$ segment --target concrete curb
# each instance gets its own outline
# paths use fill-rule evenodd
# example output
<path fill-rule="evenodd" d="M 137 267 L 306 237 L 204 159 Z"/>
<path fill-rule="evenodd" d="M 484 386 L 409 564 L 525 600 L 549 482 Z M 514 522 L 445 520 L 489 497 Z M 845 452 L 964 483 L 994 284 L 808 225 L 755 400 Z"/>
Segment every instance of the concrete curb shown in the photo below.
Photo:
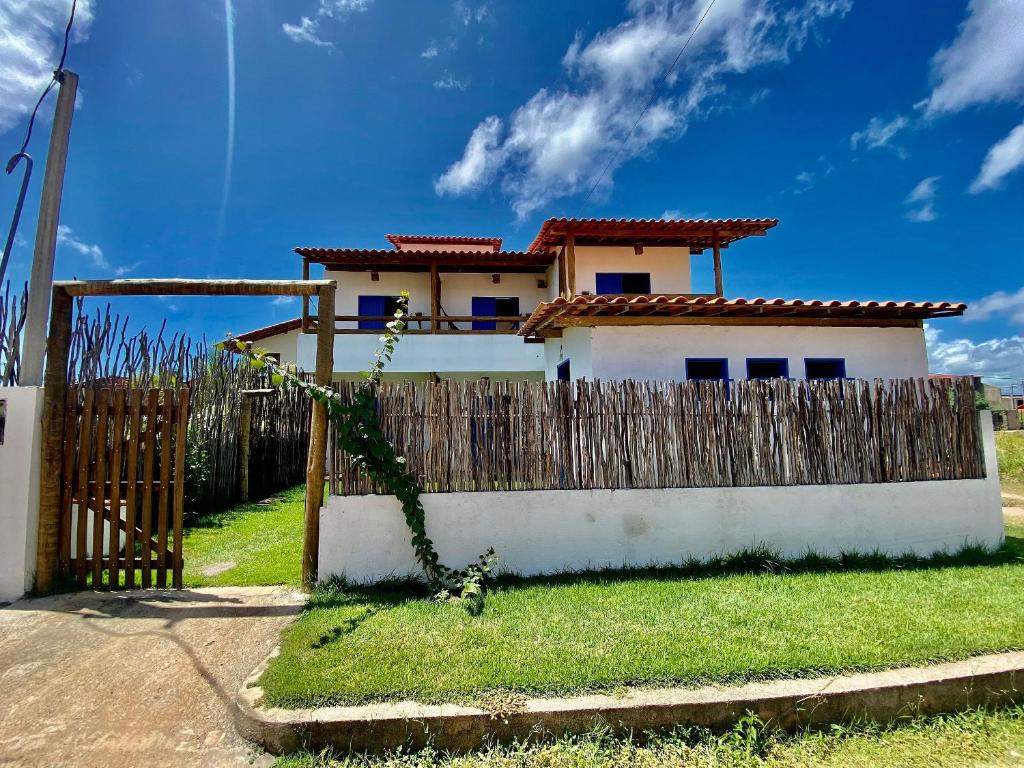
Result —
<path fill-rule="evenodd" d="M 264 691 L 256 684 L 271 659 L 278 654 L 276 649 L 248 678 L 237 695 L 236 723 L 241 734 L 274 754 L 285 754 L 303 747 L 315 751 L 331 746 L 341 750 L 379 752 L 404 746 L 423 747 L 428 741 L 437 749 L 464 752 L 494 741 L 509 741 L 584 732 L 600 725 L 618 733 L 631 731 L 637 733 L 686 723 L 722 731 L 749 712 L 779 727 L 817 726 L 863 719 L 886 722 L 905 716 L 947 713 L 984 705 L 999 705 L 1024 701 L 1024 652 L 987 655 L 951 663 L 842 676 L 783 680 L 726 687 L 638 689 L 621 696 L 598 694 L 566 698 L 528 699 L 521 711 L 498 717 L 478 708 L 451 704 L 431 705 L 407 702 L 292 710 L 258 707 Z"/>

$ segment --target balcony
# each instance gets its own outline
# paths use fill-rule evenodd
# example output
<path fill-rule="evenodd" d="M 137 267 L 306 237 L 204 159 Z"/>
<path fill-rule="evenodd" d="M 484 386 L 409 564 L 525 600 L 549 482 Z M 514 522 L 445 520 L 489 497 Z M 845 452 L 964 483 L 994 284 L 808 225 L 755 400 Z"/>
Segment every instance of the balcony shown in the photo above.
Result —
<path fill-rule="evenodd" d="M 481 331 L 437 329 L 433 334 L 429 328 L 413 328 L 401 340 L 387 369 L 389 374 L 413 374 L 418 373 L 461 374 L 477 376 L 504 374 L 514 377 L 524 374 L 538 374 L 542 379 L 545 368 L 545 349 L 543 344 L 527 344 L 510 329 Z M 334 373 L 339 374 L 355 374 L 368 368 L 379 345 L 380 329 L 337 329 L 334 346 Z M 315 365 L 317 336 L 301 333 L 298 339 L 297 364 L 306 370 L 313 370 Z"/>
<path fill-rule="evenodd" d="M 404 317 L 407 324 L 405 334 L 499 334 L 512 335 L 516 334 L 525 320 L 529 318 L 530 314 L 483 316 L 485 315 L 450 315 L 444 314 L 430 315 L 419 312 L 413 312 Z M 374 316 L 362 315 L 335 315 L 335 335 L 358 334 L 370 334 L 379 335 L 387 323 L 395 320 L 393 315 Z M 306 322 L 310 328 L 314 327 L 315 322 L 311 319 Z"/>

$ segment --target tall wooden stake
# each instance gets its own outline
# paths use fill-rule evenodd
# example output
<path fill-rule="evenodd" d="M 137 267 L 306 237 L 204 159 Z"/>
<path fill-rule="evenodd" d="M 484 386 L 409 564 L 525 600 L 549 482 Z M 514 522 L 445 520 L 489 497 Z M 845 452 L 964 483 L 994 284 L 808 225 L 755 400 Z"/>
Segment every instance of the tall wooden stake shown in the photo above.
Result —
<path fill-rule="evenodd" d="M 78 75 L 64 69 L 59 76 L 60 86 L 46 164 L 36 234 L 33 262 L 30 278 L 20 384 L 35 387 L 42 383 L 44 353 L 46 349 L 46 327 L 49 309 L 59 217 L 71 126 L 78 81 Z"/>
<path fill-rule="evenodd" d="M 57 570 L 60 541 L 60 526 L 65 404 L 67 393 L 67 370 L 71 340 L 73 300 L 66 290 L 56 287 L 52 291 L 51 311 L 42 416 L 40 488 L 36 572 L 36 593 L 47 593 L 50 589 Z M 84 560 L 84 548 L 79 550 L 79 558 Z"/>
<path fill-rule="evenodd" d="M 307 468 L 302 565 L 302 585 L 304 589 L 311 589 L 318 579 L 318 570 L 320 509 L 323 505 L 326 463 L 327 427 L 327 410 L 324 404 L 314 400 L 312 407 L 310 441 Z M 335 320 L 335 286 L 333 282 L 318 290 L 318 315 L 315 381 L 318 386 L 330 386 L 333 372 L 333 355 Z"/>

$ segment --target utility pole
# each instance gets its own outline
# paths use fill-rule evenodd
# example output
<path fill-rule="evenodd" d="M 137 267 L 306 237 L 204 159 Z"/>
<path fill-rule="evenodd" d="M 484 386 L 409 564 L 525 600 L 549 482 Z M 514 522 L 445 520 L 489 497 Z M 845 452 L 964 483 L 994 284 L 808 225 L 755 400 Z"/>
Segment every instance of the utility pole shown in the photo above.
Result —
<path fill-rule="evenodd" d="M 20 384 L 28 386 L 42 385 L 43 361 L 46 349 L 47 329 L 58 225 L 71 125 L 78 82 L 78 75 L 65 69 L 55 74 L 60 85 L 45 169 L 29 288 Z"/>

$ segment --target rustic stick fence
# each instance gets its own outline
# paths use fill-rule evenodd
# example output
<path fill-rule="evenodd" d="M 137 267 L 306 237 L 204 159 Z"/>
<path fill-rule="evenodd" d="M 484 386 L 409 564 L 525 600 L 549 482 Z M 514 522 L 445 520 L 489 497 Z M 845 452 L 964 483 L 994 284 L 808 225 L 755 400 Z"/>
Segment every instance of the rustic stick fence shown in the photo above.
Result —
<path fill-rule="evenodd" d="M 635 381 L 522 382 L 480 381 L 425 383 L 384 383 L 377 393 L 383 430 L 428 492 L 613 488 L 712 487 L 897 482 L 985 477 L 984 462 L 972 382 L 967 378 L 950 380 L 834 381 L 639 382 Z M 348 495 L 384 492 L 335 450 L 330 456 L 331 493 Z M 357 384 L 336 384 L 343 399 L 350 399 Z"/>
<path fill-rule="evenodd" d="M 145 329 L 129 333 L 129 317 L 111 313 L 110 304 L 87 313 L 79 298 L 70 341 L 68 373 L 69 393 L 84 385 L 133 390 L 189 388 L 191 398 L 184 463 L 186 517 L 225 508 L 242 500 L 240 493 L 240 423 L 244 391 L 270 386 L 268 374 L 253 368 L 237 355 L 209 348 L 204 338 L 196 341 L 181 333 L 167 336 L 166 321 L 153 335 Z M 269 396 L 253 403 L 250 431 L 249 473 L 251 498 L 260 498 L 305 481 L 311 405 L 299 392 L 277 389 Z"/>
<path fill-rule="evenodd" d="M 19 378 L 21 337 L 27 315 L 27 283 L 20 293 L 13 292 L 9 281 L 3 285 L 3 292 L 0 296 L 0 386 L 17 386 Z"/>

